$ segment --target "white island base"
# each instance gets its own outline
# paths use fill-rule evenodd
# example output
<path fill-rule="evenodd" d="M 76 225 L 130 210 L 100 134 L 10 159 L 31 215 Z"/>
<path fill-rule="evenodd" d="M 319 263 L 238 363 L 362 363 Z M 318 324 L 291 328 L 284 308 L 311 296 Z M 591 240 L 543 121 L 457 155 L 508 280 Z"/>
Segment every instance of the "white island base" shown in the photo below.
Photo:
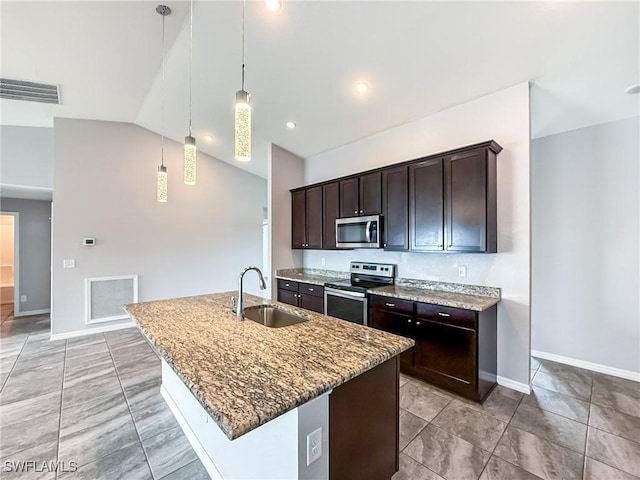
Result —
<path fill-rule="evenodd" d="M 329 392 L 283 414 L 234 440 L 230 440 L 215 422 L 165 360 L 162 358 L 162 380 L 161 393 L 208 473 L 214 479 L 238 480 L 243 479 L 329 479 Z M 321 428 L 320 457 L 307 466 L 307 436 Z"/>

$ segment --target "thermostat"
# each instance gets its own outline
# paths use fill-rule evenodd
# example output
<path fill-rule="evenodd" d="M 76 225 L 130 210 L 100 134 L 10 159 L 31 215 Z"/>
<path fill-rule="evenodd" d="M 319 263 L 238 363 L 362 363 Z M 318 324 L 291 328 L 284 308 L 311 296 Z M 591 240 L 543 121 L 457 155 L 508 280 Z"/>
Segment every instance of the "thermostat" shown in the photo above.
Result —
<path fill-rule="evenodd" d="M 96 242 L 95 238 L 84 238 L 83 241 L 83 245 L 86 246 L 93 246 L 97 243 Z"/>

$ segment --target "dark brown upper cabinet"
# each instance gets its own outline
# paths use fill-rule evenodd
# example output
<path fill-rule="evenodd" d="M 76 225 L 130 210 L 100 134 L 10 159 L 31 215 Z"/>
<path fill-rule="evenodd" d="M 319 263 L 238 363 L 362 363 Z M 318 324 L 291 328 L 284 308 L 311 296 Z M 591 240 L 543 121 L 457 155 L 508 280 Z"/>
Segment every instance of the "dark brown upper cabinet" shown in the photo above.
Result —
<path fill-rule="evenodd" d="M 321 249 L 323 237 L 323 192 L 321 186 L 318 186 L 292 192 L 292 248 L 297 249 L 309 248 L 312 249 Z"/>
<path fill-rule="evenodd" d="M 452 252 L 495 253 L 497 249 L 496 155 L 503 149 L 492 140 L 419 159 L 408 161 L 361 174 L 292 190 L 292 248 L 335 249 L 335 219 L 365 215 L 383 214 L 383 247 L 388 250 L 424 252 Z"/>
<path fill-rule="evenodd" d="M 334 182 L 323 186 L 323 239 L 322 243 L 323 249 L 336 249 L 336 219 L 340 217 L 339 190 L 339 182 Z"/>
<path fill-rule="evenodd" d="M 495 253 L 497 249 L 497 224 L 496 220 L 497 212 L 496 189 L 496 153 L 489 148 L 457 154 L 444 159 L 445 212 L 445 250 L 451 252 L 478 252 Z"/>
<path fill-rule="evenodd" d="M 298 249 L 305 248 L 306 240 L 306 191 L 304 190 L 292 191 L 292 249 Z"/>
<path fill-rule="evenodd" d="M 387 250 L 396 250 L 401 251 L 409 249 L 409 219 L 408 166 L 403 166 L 382 170 L 383 212 L 383 247 Z"/>
<path fill-rule="evenodd" d="M 343 218 L 365 215 L 373 215 L 380 214 L 382 210 L 381 181 L 381 172 L 378 171 L 373 173 L 361 175 L 360 177 L 353 177 L 339 182 L 340 197 L 340 217 Z"/>
<path fill-rule="evenodd" d="M 409 168 L 410 227 L 411 251 L 442 251 L 444 247 L 444 200 L 443 177 L 443 159 L 437 158 L 413 164 Z"/>

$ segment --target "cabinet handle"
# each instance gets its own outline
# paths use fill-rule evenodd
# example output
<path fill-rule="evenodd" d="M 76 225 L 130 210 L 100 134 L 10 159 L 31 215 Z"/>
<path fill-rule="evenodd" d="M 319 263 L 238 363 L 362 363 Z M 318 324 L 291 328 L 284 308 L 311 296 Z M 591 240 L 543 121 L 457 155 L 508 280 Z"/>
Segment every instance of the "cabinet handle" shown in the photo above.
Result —
<path fill-rule="evenodd" d="M 422 323 L 420 321 L 416 321 L 416 325 L 418 326 Z"/>
<path fill-rule="evenodd" d="M 384 247 L 386 248 L 387 247 L 387 243 L 384 243 L 383 246 Z"/>
<path fill-rule="evenodd" d="M 308 291 L 312 292 L 315 290 L 312 288 L 308 288 Z"/>
<path fill-rule="evenodd" d="M 407 323 L 411 324 L 409 323 L 412 323 L 412 320 L 410 319 L 408 319 L 407 322 Z"/>
<path fill-rule="evenodd" d="M 386 303 L 384 304 L 388 307 L 395 307 L 395 304 L 393 303 Z"/>
<path fill-rule="evenodd" d="M 439 312 L 438 315 L 442 317 L 450 317 L 450 314 L 441 312 Z"/>
<path fill-rule="evenodd" d="M 355 209 L 354 214 L 358 214 L 358 211 L 356 210 Z"/>
<path fill-rule="evenodd" d="M 359 210 L 361 211 L 358 213 L 362 214 L 363 212 L 363 210 Z"/>
<path fill-rule="evenodd" d="M 285 286 L 288 287 L 291 285 L 289 283 L 285 283 Z"/>

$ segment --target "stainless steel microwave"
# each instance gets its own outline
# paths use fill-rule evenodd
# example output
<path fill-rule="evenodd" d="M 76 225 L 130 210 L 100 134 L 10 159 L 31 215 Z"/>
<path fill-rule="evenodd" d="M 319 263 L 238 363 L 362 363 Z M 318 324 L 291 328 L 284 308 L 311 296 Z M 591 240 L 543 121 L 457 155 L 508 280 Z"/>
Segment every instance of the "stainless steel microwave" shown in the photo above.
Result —
<path fill-rule="evenodd" d="M 381 248 L 381 237 L 382 217 L 378 215 L 366 216 L 336 219 L 336 244 L 337 248 Z"/>

